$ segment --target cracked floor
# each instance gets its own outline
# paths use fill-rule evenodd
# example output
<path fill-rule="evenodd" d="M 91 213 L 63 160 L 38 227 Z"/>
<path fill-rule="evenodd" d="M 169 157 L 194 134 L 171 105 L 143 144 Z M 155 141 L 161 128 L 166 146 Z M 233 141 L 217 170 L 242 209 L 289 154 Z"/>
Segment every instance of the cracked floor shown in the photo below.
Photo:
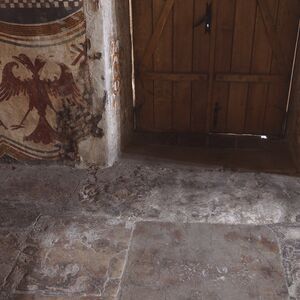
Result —
<path fill-rule="evenodd" d="M 76 299 L 170 300 L 207 299 L 252 299 L 300 299 L 300 178 L 295 176 L 277 175 L 253 172 L 240 172 L 214 167 L 193 166 L 168 162 L 153 162 L 135 158 L 126 158 L 117 163 L 114 167 L 106 169 L 91 168 L 86 171 L 65 166 L 17 165 L 1 164 L 0 205 L 0 299 Z"/>

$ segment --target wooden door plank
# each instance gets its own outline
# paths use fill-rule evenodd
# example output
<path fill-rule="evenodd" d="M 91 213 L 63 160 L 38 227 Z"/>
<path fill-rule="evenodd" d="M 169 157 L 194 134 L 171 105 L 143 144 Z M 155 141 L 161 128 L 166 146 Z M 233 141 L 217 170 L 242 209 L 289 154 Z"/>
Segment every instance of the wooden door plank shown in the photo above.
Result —
<path fill-rule="evenodd" d="M 272 75 L 264 76 L 260 75 L 258 80 L 253 82 L 249 87 L 249 94 L 247 104 L 245 127 L 245 132 L 253 134 L 264 134 L 264 114 L 268 96 L 269 84 L 262 84 L 265 83 L 279 84 L 283 82 L 288 82 L 288 77 L 277 75 Z M 253 50 L 251 70 L 252 73 L 263 74 L 270 74 L 272 61 L 272 49 L 268 39 L 266 28 L 262 17 L 261 10 L 257 6 L 257 14 Z M 278 0 L 264 0 L 270 11 L 272 19 L 276 21 L 278 6 Z"/>
<path fill-rule="evenodd" d="M 172 40 L 173 32 L 173 24 L 172 11 L 171 11 L 162 31 L 161 36 L 157 43 L 156 49 L 154 53 L 154 73 L 143 74 L 143 78 L 154 80 L 154 122 L 155 130 L 160 131 L 170 131 L 172 128 L 172 106 L 173 86 L 172 82 L 168 82 L 168 78 L 172 76 L 171 72 L 173 67 L 172 64 L 173 44 Z M 154 24 L 159 24 L 159 19 L 162 14 L 165 2 L 164 0 L 153 0 L 153 12 Z"/>
<path fill-rule="evenodd" d="M 174 7 L 174 39 L 173 44 L 174 54 L 173 58 L 174 70 L 176 72 L 192 72 L 193 32 L 193 8 L 194 0 L 180 0 L 175 2 Z M 173 110 L 173 127 L 175 131 L 179 132 L 190 131 L 191 98 L 191 82 L 176 82 L 174 85 Z"/>
<path fill-rule="evenodd" d="M 277 62 L 278 69 L 283 75 L 286 71 L 286 67 L 288 64 L 288 60 L 286 56 L 286 54 L 283 50 L 283 49 L 280 37 L 277 32 L 276 27 L 276 22 L 273 17 L 272 12 L 266 0 L 257 0 L 259 6 L 262 19 L 264 23 L 268 39 L 270 44 L 273 51 L 273 53 Z"/>
<path fill-rule="evenodd" d="M 293 1 L 284 1 L 283 4 L 285 4 L 289 14 L 290 14 L 291 18 L 293 18 L 295 17 L 299 19 L 300 17 L 300 2 L 299 0 L 295 0 Z"/>
<path fill-rule="evenodd" d="M 197 81 L 192 82 L 192 90 L 191 113 L 191 131 L 196 132 L 204 133 L 207 129 L 207 119 L 208 91 L 208 84 L 209 62 L 210 50 L 211 34 L 205 32 L 204 25 L 206 24 L 202 24 L 202 25 L 194 27 L 193 36 L 193 73 L 197 72 L 204 75 L 205 80 Z M 200 21 L 206 13 L 207 0 L 194 0 L 194 25 Z"/>
<path fill-rule="evenodd" d="M 147 45 L 146 50 L 143 56 L 142 63 L 141 65 L 142 69 L 146 69 L 149 63 L 158 44 L 158 42 L 163 32 L 165 26 L 169 17 L 171 11 L 173 7 L 175 0 L 166 0 L 164 7 L 156 24 L 154 29 L 153 34 Z M 145 1 L 140 1 L 142 6 L 144 2 Z"/>
<path fill-rule="evenodd" d="M 290 11 L 292 11 L 296 5 L 298 0 L 280 0 L 279 5 L 278 16 L 276 26 L 276 30 L 281 40 L 281 44 L 284 46 L 283 50 L 286 54 L 288 61 L 285 67 L 285 72 L 290 74 L 293 60 L 294 50 L 296 42 L 297 33 L 299 18 L 299 14 L 291 14 Z M 286 115 L 286 108 L 289 86 L 288 84 L 283 84 L 281 85 L 275 84 L 270 85 L 270 86 L 266 108 L 264 123 L 264 130 L 266 134 L 271 135 L 279 136 L 283 134 L 283 126 Z M 271 74 L 278 74 L 277 61 L 273 58 Z"/>
<path fill-rule="evenodd" d="M 152 28 L 153 24 L 152 15 L 152 0 L 132 0 L 133 26 L 133 36 L 134 48 L 135 64 L 136 78 L 135 82 L 136 96 L 136 107 L 137 129 L 140 130 L 149 130 L 153 129 L 154 125 L 153 95 L 153 80 L 141 81 L 138 75 L 140 67 L 147 44 L 152 34 Z M 152 56 L 148 67 L 149 71 L 153 70 Z"/>
<path fill-rule="evenodd" d="M 214 77 L 215 61 L 216 45 L 217 29 L 216 31 L 218 20 L 216 17 L 218 14 L 220 10 L 219 5 L 219 0 L 213 0 L 212 5 L 213 3 L 213 21 L 211 35 L 211 44 L 209 60 L 209 73 L 208 94 L 207 117 L 208 115 L 207 121 L 206 128 L 207 126 L 207 131 L 210 131 L 210 127 L 212 116 L 213 103 L 214 83 Z"/>
<path fill-rule="evenodd" d="M 216 37 L 214 72 L 221 73 L 228 73 L 231 69 L 232 45 L 234 30 L 235 8 L 236 0 L 218 0 L 218 9 L 216 17 L 217 18 Z M 211 102 L 212 109 L 210 121 L 210 130 L 214 132 L 226 132 L 226 124 L 227 112 L 229 89 L 229 84 L 227 83 L 216 82 L 214 85 L 212 104 Z M 216 106 L 217 111 L 213 110 Z"/>
<path fill-rule="evenodd" d="M 234 35 L 232 57 L 232 64 L 231 71 L 234 73 L 244 73 L 249 74 L 250 72 L 254 32 L 256 17 L 256 11 L 257 5 L 256 0 L 237 0 L 236 6 L 235 30 Z M 246 111 L 246 107 L 248 95 L 248 83 L 231 83 L 228 103 L 227 126 L 227 131 L 233 133 L 244 133 L 244 128 Z"/>

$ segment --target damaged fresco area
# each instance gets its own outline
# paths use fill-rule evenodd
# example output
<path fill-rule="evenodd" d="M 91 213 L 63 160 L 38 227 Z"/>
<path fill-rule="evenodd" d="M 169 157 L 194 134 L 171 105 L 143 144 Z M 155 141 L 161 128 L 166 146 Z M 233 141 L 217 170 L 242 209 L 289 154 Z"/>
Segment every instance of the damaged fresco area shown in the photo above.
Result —
<path fill-rule="evenodd" d="M 20 160 L 25 159 L 51 160 L 66 159 L 77 160 L 77 144 L 88 136 L 103 137 L 103 130 L 97 126 L 103 116 L 92 113 L 92 95 L 93 91 L 87 62 L 90 43 L 86 36 L 86 26 L 82 0 L 55 1 L 47 0 L 23 0 L 15 1 L 11 0 L 0 5 L 0 49 L 1 53 L 0 74 L 1 78 L 0 89 L 0 157 L 7 156 Z M 101 59 L 100 52 L 97 59 Z"/>

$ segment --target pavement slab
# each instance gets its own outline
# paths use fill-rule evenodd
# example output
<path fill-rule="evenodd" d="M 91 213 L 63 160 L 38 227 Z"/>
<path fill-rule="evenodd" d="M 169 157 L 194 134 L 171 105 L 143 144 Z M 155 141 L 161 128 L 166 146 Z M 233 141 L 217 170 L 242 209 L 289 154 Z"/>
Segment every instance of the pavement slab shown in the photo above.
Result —
<path fill-rule="evenodd" d="M 121 287 L 120 300 L 135 300 L 139 299 L 148 300 L 160 299 L 167 300 L 241 300 L 263 299 L 268 300 L 280 300 L 289 299 L 288 292 L 281 260 L 279 245 L 275 234 L 266 226 L 190 224 L 142 222 L 137 224 L 134 231 L 127 264 Z"/>

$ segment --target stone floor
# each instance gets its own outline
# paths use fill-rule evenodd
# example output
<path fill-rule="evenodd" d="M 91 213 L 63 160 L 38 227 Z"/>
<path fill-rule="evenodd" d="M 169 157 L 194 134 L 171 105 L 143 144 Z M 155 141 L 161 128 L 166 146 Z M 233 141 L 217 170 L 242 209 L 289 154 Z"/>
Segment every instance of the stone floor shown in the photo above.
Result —
<path fill-rule="evenodd" d="M 146 300 L 159 299 L 214 299 L 247 300 L 256 299 L 277 300 L 288 299 L 288 292 L 281 263 L 280 253 L 276 237 L 271 230 L 264 226 L 260 227 L 246 225 L 214 225 L 190 223 L 180 224 L 149 222 L 151 223 L 138 223 L 135 229 L 120 294 L 121 299 L 127 300 L 142 299 Z"/>
<path fill-rule="evenodd" d="M 0 176 L 0 299 L 88 299 L 131 299 L 135 300 L 146 299 L 178 300 L 199 299 L 238 299 L 239 292 L 246 293 L 243 299 L 289 299 L 300 299 L 300 178 L 296 176 L 278 175 L 253 172 L 240 172 L 218 167 L 208 167 L 126 158 L 117 163 L 114 167 L 102 170 L 92 167 L 87 170 L 75 169 L 67 166 L 17 165 L 2 164 Z M 233 277 L 237 269 L 240 277 Z"/>

